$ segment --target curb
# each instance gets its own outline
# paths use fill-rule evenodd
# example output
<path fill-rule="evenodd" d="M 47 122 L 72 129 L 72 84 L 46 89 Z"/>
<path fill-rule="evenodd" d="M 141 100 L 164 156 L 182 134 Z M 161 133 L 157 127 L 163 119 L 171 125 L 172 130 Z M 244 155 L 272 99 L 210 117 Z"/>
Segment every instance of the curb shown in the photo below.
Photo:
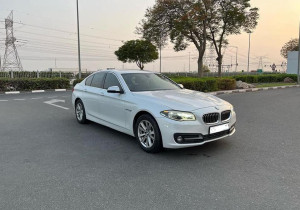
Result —
<path fill-rule="evenodd" d="M 9 92 L 5 92 L 5 94 L 9 95 L 16 94 L 20 94 L 20 91 L 11 91 Z"/>
<path fill-rule="evenodd" d="M 45 92 L 45 90 L 33 90 L 32 93 L 40 93 Z"/>
<path fill-rule="evenodd" d="M 12 91 L 4 92 L 0 92 L 0 96 L 2 94 L 8 95 L 11 95 L 25 93 L 38 93 L 53 92 L 62 92 L 71 91 L 71 89 L 56 89 L 52 90 L 40 90 L 24 91 Z"/>
<path fill-rule="evenodd" d="M 244 89 L 240 89 L 225 91 L 209 92 L 209 94 L 214 95 L 220 95 L 227 94 L 238 93 L 253 92 L 269 90 L 282 89 L 291 88 L 300 87 L 300 85 L 291 85 L 289 86 L 280 86 L 276 87 L 260 88 Z"/>

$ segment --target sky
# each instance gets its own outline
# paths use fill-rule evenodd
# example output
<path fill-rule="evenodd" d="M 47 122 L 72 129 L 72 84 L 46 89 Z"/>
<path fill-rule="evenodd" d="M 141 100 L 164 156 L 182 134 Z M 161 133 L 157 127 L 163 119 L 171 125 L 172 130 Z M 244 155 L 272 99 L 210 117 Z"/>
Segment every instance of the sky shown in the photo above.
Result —
<path fill-rule="evenodd" d="M 13 9 L 14 13 L 14 34 L 17 39 L 17 48 L 24 69 L 29 71 L 38 70 L 42 71 L 52 68 L 74 71 L 78 66 L 77 55 L 76 0 L 0 0 L 0 54 L 3 60 L 5 49 L 4 41 L 5 37 L 4 20 Z M 135 29 L 144 16 L 146 9 L 154 4 L 156 0 L 79 0 L 79 4 L 82 65 L 83 71 L 95 71 L 99 69 L 113 68 L 122 69 L 137 69 L 137 65 L 118 62 L 114 53 L 124 41 L 140 38 L 135 33 Z M 271 71 L 270 65 L 274 63 L 278 66 L 278 70 L 282 71 L 286 68 L 280 65 L 286 60 L 280 56 L 280 50 L 283 45 L 292 38 L 297 38 L 299 33 L 300 11 L 300 0 L 251 0 L 251 5 L 260 9 L 260 19 L 257 27 L 251 36 L 250 70 L 256 70 L 259 66 L 259 61 L 261 57 L 265 71 Z M 192 43 L 189 48 L 181 52 L 174 52 L 172 43 L 162 50 L 162 72 L 197 71 L 197 52 Z M 224 65 L 236 64 L 236 52 L 238 48 L 238 71 L 247 69 L 248 40 L 249 36 L 244 32 L 239 35 L 233 35 L 229 37 L 229 45 L 225 52 Z M 210 66 L 212 71 L 216 70 L 215 65 L 214 52 L 208 49 L 205 56 L 205 63 Z M 145 69 L 152 71 L 159 71 L 159 61 L 145 65 Z M 235 71 L 234 65 L 223 70 Z"/>

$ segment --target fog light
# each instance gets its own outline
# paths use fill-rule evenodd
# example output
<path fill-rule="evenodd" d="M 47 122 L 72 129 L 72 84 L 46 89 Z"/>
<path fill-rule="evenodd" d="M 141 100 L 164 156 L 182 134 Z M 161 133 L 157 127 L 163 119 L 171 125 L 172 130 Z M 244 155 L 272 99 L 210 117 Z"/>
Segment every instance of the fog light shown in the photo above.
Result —
<path fill-rule="evenodd" d="M 178 136 L 177 138 L 177 142 L 180 143 L 184 142 L 183 141 L 183 137 L 182 136 Z"/>

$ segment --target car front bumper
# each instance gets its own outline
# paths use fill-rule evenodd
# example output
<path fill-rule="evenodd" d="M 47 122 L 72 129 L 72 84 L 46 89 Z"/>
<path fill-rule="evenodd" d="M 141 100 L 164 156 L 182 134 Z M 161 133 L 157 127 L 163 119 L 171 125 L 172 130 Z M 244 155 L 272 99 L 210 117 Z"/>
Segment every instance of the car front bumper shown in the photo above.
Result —
<path fill-rule="evenodd" d="M 202 145 L 206 143 L 222 139 L 231 136 L 235 133 L 236 113 L 233 111 L 229 120 L 225 122 L 220 122 L 213 124 L 205 124 L 200 117 L 195 121 L 188 121 L 182 122 L 171 120 L 165 117 L 157 118 L 156 119 L 160 129 L 162 137 L 163 145 L 164 148 L 174 148 L 172 149 L 180 148 L 184 148 L 198 146 Z M 225 131 L 220 132 L 215 134 L 209 134 L 210 127 L 217 126 L 217 125 L 228 124 L 230 129 Z M 188 137 L 189 141 L 186 141 L 179 143 L 175 140 L 178 136 Z M 202 113 L 196 113 L 196 116 L 200 116 L 204 113 L 208 113 L 213 111 L 208 108 L 201 110 Z M 197 135 L 200 138 L 196 138 Z"/>

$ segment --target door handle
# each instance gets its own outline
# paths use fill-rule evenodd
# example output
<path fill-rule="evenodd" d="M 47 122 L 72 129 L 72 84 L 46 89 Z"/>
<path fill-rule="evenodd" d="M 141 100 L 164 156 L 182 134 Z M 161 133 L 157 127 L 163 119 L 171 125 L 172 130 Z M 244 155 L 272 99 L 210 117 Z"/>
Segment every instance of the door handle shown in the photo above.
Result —
<path fill-rule="evenodd" d="M 83 89 L 84 92 L 87 92 L 87 89 Z"/>
<path fill-rule="evenodd" d="M 102 96 L 104 96 L 104 93 L 102 92 L 98 93 Z"/>

